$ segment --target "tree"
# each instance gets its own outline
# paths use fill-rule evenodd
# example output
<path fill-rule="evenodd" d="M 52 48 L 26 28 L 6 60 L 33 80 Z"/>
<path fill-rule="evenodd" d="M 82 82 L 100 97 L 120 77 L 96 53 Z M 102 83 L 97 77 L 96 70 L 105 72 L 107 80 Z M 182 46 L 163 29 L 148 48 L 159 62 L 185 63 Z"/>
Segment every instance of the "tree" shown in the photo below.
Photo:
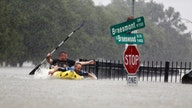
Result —
<path fill-rule="evenodd" d="M 122 56 L 124 48 L 124 45 L 116 45 L 114 38 L 110 37 L 109 29 L 111 25 L 117 24 L 126 21 L 128 16 L 131 16 L 131 10 L 132 4 L 130 0 L 112 0 L 112 3 L 106 6 L 95 6 L 92 0 L 48 0 L 0 0 L 0 22 L 0 64 L 5 63 L 8 65 L 14 66 L 18 65 L 22 66 L 23 62 L 27 61 L 31 61 L 35 64 L 39 63 L 46 55 L 50 51 L 56 47 L 81 21 L 85 20 L 85 25 L 68 40 L 59 50 L 55 52 L 53 56 L 56 57 L 59 52 L 63 50 L 68 52 L 70 58 L 79 59 L 77 58 L 95 59 L 99 58 L 110 59 L 115 59 L 122 60 Z M 164 6 L 153 1 L 147 2 L 140 0 L 135 3 L 135 17 L 144 16 L 146 25 L 145 29 L 138 30 L 138 32 L 143 33 L 145 38 L 145 45 L 138 45 L 139 50 L 143 60 L 182 60 L 189 61 L 192 53 L 191 46 L 191 33 L 186 31 L 187 28 L 181 20 L 180 13 L 175 11 L 172 7 L 164 10 Z"/>

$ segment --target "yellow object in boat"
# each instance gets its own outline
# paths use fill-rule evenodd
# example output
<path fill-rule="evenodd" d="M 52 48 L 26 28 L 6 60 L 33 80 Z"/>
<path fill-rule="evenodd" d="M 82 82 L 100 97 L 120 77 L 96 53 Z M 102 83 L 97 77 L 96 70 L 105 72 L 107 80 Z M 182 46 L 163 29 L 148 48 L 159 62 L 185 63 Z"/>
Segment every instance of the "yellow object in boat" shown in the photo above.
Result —
<path fill-rule="evenodd" d="M 55 78 L 63 79 L 67 79 L 80 80 L 84 79 L 84 77 L 79 75 L 75 72 L 70 70 L 66 71 L 63 71 L 65 72 L 59 71 L 54 72 L 52 76 Z"/>

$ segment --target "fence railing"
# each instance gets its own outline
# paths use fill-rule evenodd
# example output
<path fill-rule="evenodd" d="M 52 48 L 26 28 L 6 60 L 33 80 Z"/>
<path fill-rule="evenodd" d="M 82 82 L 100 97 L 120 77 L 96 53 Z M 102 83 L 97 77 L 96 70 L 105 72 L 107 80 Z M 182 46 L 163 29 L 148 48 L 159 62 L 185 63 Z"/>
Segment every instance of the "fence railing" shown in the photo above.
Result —
<path fill-rule="evenodd" d="M 146 61 L 148 62 L 144 61 L 139 64 L 141 64 L 140 67 L 137 72 L 138 80 L 141 81 L 145 81 L 164 82 L 181 82 L 182 76 L 188 72 L 191 68 L 192 65 L 191 62 L 161 62 L 155 61 L 157 62 L 151 61 L 153 62 Z M 93 65 L 82 66 L 85 71 L 96 73 L 95 74 L 100 80 L 104 79 L 119 80 L 126 80 L 127 78 L 127 73 L 123 65 L 122 61 L 113 61 L 104 60 L 100 61 L 95 61 L 97 62 Z"/>

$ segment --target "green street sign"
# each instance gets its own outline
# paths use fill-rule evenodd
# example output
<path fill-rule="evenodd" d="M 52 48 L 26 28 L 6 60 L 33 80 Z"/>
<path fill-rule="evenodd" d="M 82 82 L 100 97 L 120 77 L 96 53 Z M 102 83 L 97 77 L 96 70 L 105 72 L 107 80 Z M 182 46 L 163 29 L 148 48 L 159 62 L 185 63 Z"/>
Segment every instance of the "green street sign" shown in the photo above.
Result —
<path fill-rule="evenodd" d="M 125 33 L 123 34 L 118 35 L 114 38 L 116 39 L 116 43 L 119 44 L 144 44 L 144 35 L 141 33 L 133 34 L 129 34 Z"/>
<path fill-rule="evenodd" d="M 135 18 L 135 19 L 124 22 L 116 25 L 112 25 L 110 28 L 110 32 L 112 37 L 116 36 L 120 34 L 130 32 L 134 30 L 140 29 L 145 27 L 144 17 L 143 16 L 141 17 Z"/>

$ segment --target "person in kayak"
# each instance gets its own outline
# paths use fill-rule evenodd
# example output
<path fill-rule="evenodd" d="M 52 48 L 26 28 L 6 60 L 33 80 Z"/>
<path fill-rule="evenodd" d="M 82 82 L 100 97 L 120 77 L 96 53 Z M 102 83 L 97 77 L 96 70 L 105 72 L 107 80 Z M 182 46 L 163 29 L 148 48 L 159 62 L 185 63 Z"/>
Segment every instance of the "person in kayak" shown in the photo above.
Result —
<path fill-rule="evenodd" d="M 61 52 L 60 51 L 59 56 L 57 59 L 53 59 L 50 57 L 52 57 L 51 53 L 48 53 L 46 59 L 48 63 L 52 66 L 52 68 L 49 72 L 50 75 L 51 73 L 51 76 L 54 72 L 59 71 L 63 71 L 70 70 L 71 67 L 75 65 L 75 63 L 76 63 L 79 61 L 73 61 L 75 60 L 68 59 L 68 56 L 66 52 Z M 79 62 L 82 65 L 94 64 L 95 63 L 94 60 L 89 60 L 91 61 L 83 61 Z"/>
<path fill-rule="evenodd" d="M 96 76 L 92 74 L 82 70 L 82 64 L 80 62 L 76 62 L 78 63 L 75 63 L 74 67 L 74 71 L 81 76 L 88 77 L 89 77 L 93 79 L 97 79 L 97 77 Z"/>

